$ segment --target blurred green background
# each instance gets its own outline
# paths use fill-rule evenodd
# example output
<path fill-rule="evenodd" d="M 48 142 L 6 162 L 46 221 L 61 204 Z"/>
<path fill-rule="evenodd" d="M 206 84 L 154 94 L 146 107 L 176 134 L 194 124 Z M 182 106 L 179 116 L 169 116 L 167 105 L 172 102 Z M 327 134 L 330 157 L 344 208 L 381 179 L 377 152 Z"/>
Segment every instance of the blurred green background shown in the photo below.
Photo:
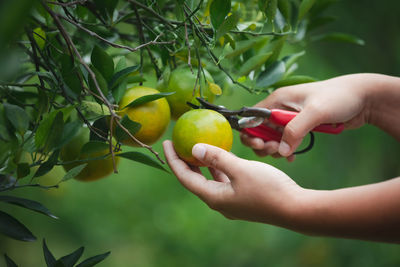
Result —
<path fill-rule="evenodd" d="M 111 250 L 111 255 L 100 266 L 325 266 L 399 266 L 400 256 L 398 245 L 319 237 L 310 237 L 272 226 L 240 221 L 230 221 L 209 208 L 196 197 L 184 189 L 173 176 L 145 166 L 122 160 L 119 169 L 120 173 L 94 183 L 72 181 L 62 184 L 61 188 L 48 191 L 27 189 L 15 191 L 15 195 L 25 196 L 42 202 L 60 218 L 56 220 L 14 207 L 12 214 L 27 225 L 40 240 L 31 244 L 0 237 L 0 253 L 6 253 L 21 266 L 44 266 L 40 238 L 46 238 L 48 245 L 56 257 L 67 254 L 82 245 L 86 248 L 84 258 Z M 343 132 L 340 136 L 317 134 L 315 147 L 311 152 L 299 156 L 294 163 L 268 158 L 258 158 L 247 148 L 241 145 L 236 132 L 232 151 L 240 157 L 264 161 L 283 170 L 303 187 L 318 189 L 332 189 L 378 182 L 400 175 L 400 142 L 371 126 L 365 126 L 361 129 Z M 297 73 L 324 79 L 344 74 L 360 72 L 375 72 L 400 76 L 400 20 L 398 13 L 400 6 L 399 1 L 367 1 L 356 0 L 338 2 L 328 12 L 339 19 L 328 28 L 357 35 L 367 42 L 363 47 L 348 44 L 320 42 L 307 46 L 306 54 L 301 60 Z M 253 105 L 265 96 L 248 94 L 239 88 L 232 95 L 220 98 L 219 102 L 233 108 L 245 105 Z M 63 177 L 63 171 L 59 169 L 43 179 L 43 183 L 51 184 Z M 172 124 L 163 139 L 170 139 Z M 157 151 L 162 151 L 161 141 L 154 146 Z M 11 211 L 3 203 L 1 209 Z M 0 267 L 5 264 L 0 258 Z"/>

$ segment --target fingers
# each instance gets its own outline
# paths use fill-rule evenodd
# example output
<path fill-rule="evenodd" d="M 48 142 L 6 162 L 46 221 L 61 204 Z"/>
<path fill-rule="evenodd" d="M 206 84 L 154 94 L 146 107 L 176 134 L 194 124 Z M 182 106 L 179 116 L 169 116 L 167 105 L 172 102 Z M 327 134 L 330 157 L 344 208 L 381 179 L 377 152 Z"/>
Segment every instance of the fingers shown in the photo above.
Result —
<path fill-rule="evenodd" d="M 214 179 L 216 181 L 225 183 L 229 183 L 230 182 L 229 178 L 221 171 L 210 167 L 208 168 L 210 173 Z"/>
<path fill-rule="evenodd" d="M 242 160 L 231 153 L 226 151 L 222 149 L 211 145 L 205 144 L 200 143 L 195 145 L 192 150 L 192 155 L 197 159 L 207 166 L 221 171 L 228 175 L 229 179 L 233 179 L 241 172 Z"/>
<path fill-rule="evenodd" d="M 227 194 L 232 192 L 231 187 L 224 183 L 218 181 L 208 180 L 202 175 L 198 167 L 192 167 L 188 165 L 183 161 L 179 158 L 174 149 L 172 142 L 168 140 L 163 142 L 164 153 L 168 164 L 175 175 L 183 186 L 193 193 L 198 196 L 210 206 L 211 202 L 213 206 L 230 195 Z M 218 178 L 222 180 L 222 176 Z"/>

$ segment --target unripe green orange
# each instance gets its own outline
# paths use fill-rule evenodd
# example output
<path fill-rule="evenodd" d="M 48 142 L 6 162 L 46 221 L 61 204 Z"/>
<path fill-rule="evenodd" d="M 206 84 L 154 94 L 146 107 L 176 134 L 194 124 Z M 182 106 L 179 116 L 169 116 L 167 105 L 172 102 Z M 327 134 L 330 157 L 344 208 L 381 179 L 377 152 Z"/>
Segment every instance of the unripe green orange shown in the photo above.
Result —
<path fill-rule="evenodd" d="M 178 119 L 173 130 L 172 140 L 174 145 L 175 150 L 180 158 L 192 165 L 201 166 L 200 162 L 192 156 L 192 149 L 195 144 L 200 143 L 204 143 L 219 147 L 229 152 L 232 146 L 233 138 L 232 129 L 229 123 L 225 117 L 216 111 L 205 109 L 196 109 L 187 112 Z"/>

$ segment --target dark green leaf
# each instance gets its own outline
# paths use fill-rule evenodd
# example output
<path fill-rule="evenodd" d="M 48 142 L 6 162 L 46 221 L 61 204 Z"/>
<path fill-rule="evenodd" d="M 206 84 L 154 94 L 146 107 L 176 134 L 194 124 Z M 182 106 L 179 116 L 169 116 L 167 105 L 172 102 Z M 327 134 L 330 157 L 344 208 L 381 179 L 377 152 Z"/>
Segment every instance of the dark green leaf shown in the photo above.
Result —
<path fill-rule="evenodd" d="M 154 167 L 164 171 L 168 172 L 163 166 L 151 157 L 145 154 L 139 152 L 135 152 L 131 151 L 132 152 L 127 152 L 116 155 L 119 157 L 125 158 L 130 160 L 142 163 L 152 167 Z"/>
<path fill-rule="evenodd" d="M 62 118 L 68 118 L 69 114 L 74 107 L 70 105 L 70 107 L 54 111 L 47 115 L 47 117 L 43 119 L 40 123 L 35 135 L 35 144 L 37 149 L 40 150 L 51 151 L 51 149 L 57 147 L 59 144 L 60 140 L 62 140 L 64 123 Z"/>
<path fill-rule="evenodd" d="M 109 149 L 109 144 L 99 141 L 90 141 L 88 142 L 82 146 L 80 153 L 81 155 L 85 154 L 89 154 L 102 151 Z"/>
<path fill-rule="evenodd" d="M 30 171 L 30 167 L 28 163 L 19 163 L 17 166 L 17 178 L 19 179 L 27 176 L 28 174 L 29 176 Z M 1 195 L 0 198 L 1 200 Z"/>
<path fill-rule="evenodd" d="M 63 182 L 71 179 L 74 178 L 81 173 L 81 172 L 87 165 L 87 163 L 81 165 L 79 165 L 69 170 L 64 176 L 60 182 Z"/>
<path fill-rule="evenodd" d="M 94 256 L 87 259 L 83 261 L 75 267 L 90 267 L 94 266 L 98 263 L 102 261 L 109 256 L 111 252 L 106 252 L 106 253 Z"/>
<path fill-rule="evenodd" d="M 131 66 L 123 69 L 115 73 L 112 77 L 109 84 L 109 88 L 113 89 L 112 90 L 119 84 L 127 77 L 132 73 L 136 71 L 140 68 L 140 65 L 135 65 L 137 66 Z"/>
<path fill-rule="evenodd" d="M 79 130 L 82 126 L 82 123 L 79 121 L 71 121 L 73 122 L 66 123 L 64 126 L 63 132 L 60 143 L 59 144 L 56 148 L 60 148 L 67 144 L 75 137 Z"/>
<path fill-rule="evenodd" d="M 231 0 L 213 0 L 210 7 L 210 16 L 212 25 L 215 30 L 217 30 L 223 22 L 226 16 L 227 16 L 231 9 Z"/>
<path fill-rule="evenodd" d="M 50 128 L 50 130 L 47 136 L 47 139 L 43 148 L 44 152 L 49 152 L 56 148 L 60 143 L 61 139 L 63 135 L 64 122 L 63 118 L 63 114 L 62 112 L 58 112 L 55 117 Z"/>
<path fill-rule="evenodd" d="M 34 176 L 35 177 L 39 177 L 44 175 L 50 171 L 51 171 L 54 166 L 57 162 L 60 151 L 61 150 L 55 150 L 52 154 L 47 161 L 40 165 Z"/>
<path fill-rule="evenodd" d="M 277 0 L 269 0 L 265 11 L 266 15 L 269 20 L 270 21 L 274 21 L 276 14 L 277 10 L 278 2 Z"/>
<path fill-rule="evenodd" d="M 109 126 L 108 122 L 109 118 L 107 117 L 103 117 L 98 119 L 91 125 L 96 129 L 97 135 L 95 132 L 91 131 L 90 132 L 90 136 L 89 140 L 92 141 L 99 141 L 104 142 L 104 140 L 107 140 L 109 135 Z M 98 135 L 98 134 L 102 136 L 102 138 L 99 136 Z"/>
<path fill-rule="evenodd" d="M 106 80 L 102 74 L 94 67 L 92 66 L 91 68 L 94 74 L 97 81 L 99 87 L 102 92 L 106 97 L 108 93 L 108 85 Z M 95 84 L 95 83 L 90 75 L 89 76 L 89 87 L 91 91 L 98 95 L 99 95 L 99 93 Z"/>
<path fill-rule="evenodd" d="M 50 217 L 57 219 L 57 217 L 50 212 L 47 208 L 40 203 L 36 201 L 31 200 L 12 196 L 6 196 L 2 195 L 1 197 L 0 195 L 0 201 L 26 208 L 36 212 L 41 213 Z"/>
<path fill-rule="evenodd" d="M 311 31 L 315 29 L 323 26 L 330 23 L 331 22 L 335 21 L 338 18 L 331 16 L 324 16 L 322 17 L 318 17 L 310 21 L 307 28 L 308 31 Z"/>
<path fill-rule="evenodd" d="M 133 135 L 139 131 L 141 127 L 141 124 L 137 122 L 130 120 L 128 116 L 126 115 L 121 119 L 120 123 Z M 115 136 L 118 141 L 126 140 L 130 138 L 130 137 L 121 127 L 117 126 L 115 130 Z"/>
<path fill-rule="evenodd" d="M 245 62 L 240 68 L 238 72 L 238 75 L 241 76 L 246 76 L 253 70 L 255 70 L 261 67 L 269 58 L 272 54 L 272 52 L 267 52 L 269 53 L 258 54 L 252 57 Z"/>
<path fill-rule="evenodd" d="M 96 45 L 93 49 L 91 56 L 91 61 L 94 67 L 102 74 L 106 81 L 110 81 L 114 73 L 114 63 L 112 57 L 107 54 L 103 49 Z"/>
<path fill-rule="evenodd" d="M 20 222 L 10 215 L 4 212 L 0 211 L 0 233 L 1 233 L 11 238 L 22 241 L 29 241 L 27 242 L 35 241 L 36 237 Z"/>
<path fill-rule="evenodd" d="M 23 135 L 28 128 L 29 126 L 29 119 L 28 115 L 25 111 L 25 110 L 18 106 L 6 103 L 4 103 L 5 114 L 10 123 L 13 125 L 17 132 Z"/>
<path fill-rule="evenodd" d="M 282 15 L 288 23 L 289 21 L 290 23 L 291 13 L 291 5 L 289 0 L 278 0 L 278 6 L 280 11 Z"/>
<path fill-rule="evenodd" d="M 4 254 L 5 259 L 7 267 L 18 267 L 16 263 L 9 257 L 8 256 L 7 254 Z"/>
<path fill-rule="evenodd" d="M 223 36 L 231 30 L 233 30 L 236 26 L 239 20 L 239 13 L 234 11 L 232 15 L 227 17 L 220 26 L 217 31 L 216 38 L 217 39 L 218 39 Z"/>
<path fill-rule="evenodd" d="M 46 243 L 44 238 L 43 241 L 43 251 L 45 260 L 47 267 L 54 267 L 55 263 L 56 263 L 56 259 L 55 258 L 48 248 Z"/>
<path fill-rule="evenodd" d="M 352 35 L 343 33 L 327 33 L 329 34 L 324 34 L 316 36 L 315 36 L 311 39 L 314 41 L 328 41 L 345 42 L 359 45 L 363 45 L 365 44 L 364 40 Z"/>
<path fill-rule="evenodd" d="M 285 72 L 286 68 L 285 67 L 285 63 L 282 61 L 278 61 L 268 66 L 266 70 L 261 73 L 260 74 L 258 78 L 256 83 L 257 87 L 266 88 L 280 80 L 283 76 Z"/>
<path fill-rule="evenodd" d="M 84 250 L 84 247 L 80 247 L 80 248 L 70 254 L 66 255 L 61 258 L 56 261 L 64 264 L 63 265 L 66 267 L 73 267 L 82 255 Z"/>
<path fill-rule="evenodd" d="M 299 9 L 298 18 L 299 22 L 304 17 L 314 4 L 316 0 L 302 0 Z"/>
<path fill-rule="evenodd" d="M 168 96 L 173 94 L 176 92 L 162 92 L 164 93 L 160 93 L 148 95 L 143 96 L 136 99 L 124 107 L 122 109 L 135 107 L 152 101 Z"/>

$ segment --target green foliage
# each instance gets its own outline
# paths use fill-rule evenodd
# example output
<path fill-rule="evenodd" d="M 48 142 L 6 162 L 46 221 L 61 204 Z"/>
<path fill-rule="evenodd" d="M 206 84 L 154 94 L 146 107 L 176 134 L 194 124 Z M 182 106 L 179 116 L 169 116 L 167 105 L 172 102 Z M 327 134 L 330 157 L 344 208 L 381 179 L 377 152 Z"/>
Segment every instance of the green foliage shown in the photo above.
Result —
<path fill-rule="evenodd" d="M 12 190 L 27 187 L 48 189 L 77 176 L 91 159 L 86 159 L 58 178 L 55 184 L 48 186 L 42 185 L 42 178 L 62 164 L 59 151 L 74 138 L 84 123 L 90 130 L 90 140 L 82 147 L 81 154 L 107 150 L 119 157 L 150 167 L 165 171 L 165 167 L 156 160 L 157 155 L 151 147 L 145 146 L 153 155 L 148 155 L 139 151 L 129 151 L 119 143 L 111 144 L 109 120 L 118 121 L 133 135 L 140 130 L 141 125 L 125 116 L 121 119 L 118 114 L 120 100 L 129 86 L 146 82 L 155 85 L 155 81 L 168 71 L 185 64 L 197 67 L 200 84 L 204 77 L 204 69 L 208 69 L 218 82 L 226 78 L 237 87 L 254 94 L 267 93 L 280 86 L 313 81 L 310 77 L 302 75 L 290 76 L 297 67 L 297 60 L 304 54 L 303 49 L 310 41 L 329 40 L 363 44 L 362 40 L 349 34 L 316 32 L 333 19 L 323 13 L 332 1 L 301 1 L 291 0 L 241 1 L 220 0 L 198 1 L 120 1 L 116 0 L 76 1 L 15 1 L 7 0 L 0 3 L 0 57 L 2 68 L 0 72 L 0 164 L 0 201 L 55 217 L 46 207 L 35 201 L 3 194 Z M 32 241 L 37 239 L 25 225 L 6 212 L 0 211 L 0 233 L 17 240 Z M 56 261 L 43 241 L 45 259 L 48 266 L 75 266 L 82 254 L 83 247 Z M 134 107 L 167 96 L 172 93 L 161 93 L 137 98 L 126 107 Z M 76 266 L 92 266 L 107 257 L 107 253 L 85 260 Z M 114 136 L 118 141 L 129 138 L 129 133 L 116 125 Z M 296 48 L 291 51 L 285 50 L 288 44 Z M 8 265 L 12 267 L 12 260 L 5 255 Z M 218 88 L 225 88 L 221 84 L 212 85 Z"/>

